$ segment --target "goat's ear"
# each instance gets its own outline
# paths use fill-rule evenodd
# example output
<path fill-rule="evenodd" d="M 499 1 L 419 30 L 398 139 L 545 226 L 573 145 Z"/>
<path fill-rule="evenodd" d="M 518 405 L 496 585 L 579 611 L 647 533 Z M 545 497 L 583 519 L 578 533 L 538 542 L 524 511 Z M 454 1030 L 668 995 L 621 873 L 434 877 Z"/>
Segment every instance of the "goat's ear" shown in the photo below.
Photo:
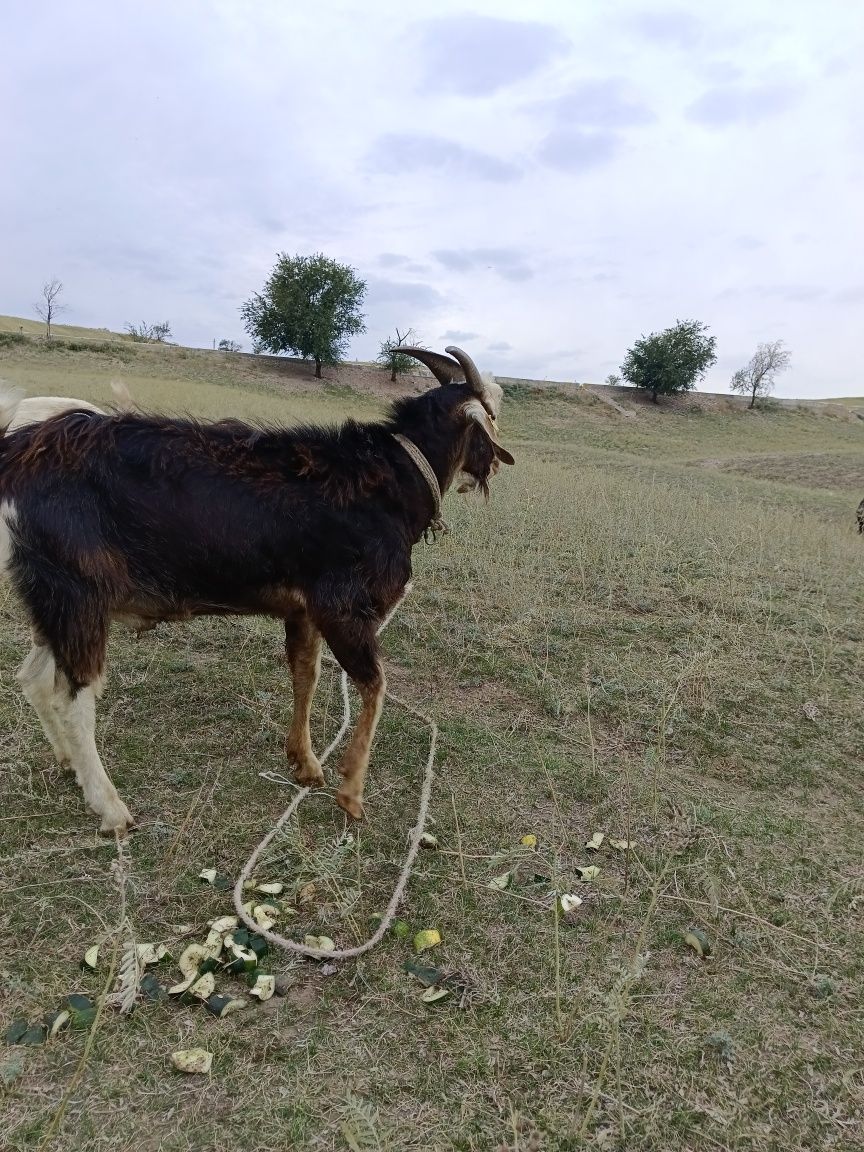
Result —
<path fill-rule="evenodd" d="M 480 426 L 491 442 L 494 449 L 496 458 L 510 466 L 516 462 L 510 452 L 503 447 L 498 438 L 497 424 L 484 407 L 478 400 L 471 400 L 465 407 L 465 415 Z"/>

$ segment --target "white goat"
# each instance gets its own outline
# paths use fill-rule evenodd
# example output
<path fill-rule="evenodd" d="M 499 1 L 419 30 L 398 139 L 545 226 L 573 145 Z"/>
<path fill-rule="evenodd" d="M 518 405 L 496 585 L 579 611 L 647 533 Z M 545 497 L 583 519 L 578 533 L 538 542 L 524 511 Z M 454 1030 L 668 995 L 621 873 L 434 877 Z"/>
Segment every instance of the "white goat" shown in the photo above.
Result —
<path fill-rule="evenodd" d="M 24 397 L 20 389 L 9 388 L 0 380 L 0 403 L 4 412 L 13 411 L 14 415 L 6 426 L 4 435 L 24 426 L 39 423 L 63 412 L 71 410 L 84 410 L 99 414 L 105 414 L 104 410 L 89 402 L 75 398 L 51 396 Z M 111 388 L 118 410 L 131 411 L 136 406 L 125 384 L 118 381 L 111 381 Z"/>

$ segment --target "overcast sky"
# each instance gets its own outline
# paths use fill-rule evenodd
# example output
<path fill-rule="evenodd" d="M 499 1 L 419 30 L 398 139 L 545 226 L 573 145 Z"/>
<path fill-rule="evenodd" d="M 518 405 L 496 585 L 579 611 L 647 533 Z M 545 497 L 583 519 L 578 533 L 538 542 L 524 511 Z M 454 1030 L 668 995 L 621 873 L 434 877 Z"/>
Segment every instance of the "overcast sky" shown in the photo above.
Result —
<path fill-rule="evenodd" d="M 482 366 L 504 375 L 599 381 L 617 368 L 633 339 L 687 317 L 705 321 L 718 339 L 719 361 L 702 386 L 722 390 L 759 341 L 783 338 L 794 355 L 778 395 L 864 394 L 860 349 L 864 298 L 864 6 L 854 0 L 705 0 L 666 7 L 659 1 L 480 0 L 468 6 L 450 1 L 147 0 L 4 0 L 0 59 L 0 312 L 31 317 L 41 283 L 55 274 L 65 283 L 66 322 L 122 329 L 127 321 L 170 319 L 176 340 L 201 346 L 226 336 L 249 345 L 237 309 L 263 283 L 278 252 L 325 254 L 353 265 L 368 282 L 366 335 L 353 342 L 352 355 L 370 359 L 394 325 L 415 327 L 429 346 L 462 343 Z"/>

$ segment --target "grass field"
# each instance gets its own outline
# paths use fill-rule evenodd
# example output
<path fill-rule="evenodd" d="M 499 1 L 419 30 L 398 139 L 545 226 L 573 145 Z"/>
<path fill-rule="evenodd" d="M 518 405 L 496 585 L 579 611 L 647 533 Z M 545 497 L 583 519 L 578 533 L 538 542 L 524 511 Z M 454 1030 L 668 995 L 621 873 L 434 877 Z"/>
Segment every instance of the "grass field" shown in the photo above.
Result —
<path fill-rule="evenodd" d="M 128 1018 L 106 1009 L 90 1032 L 66 1031 L 43 1047 L 0 1046 L 3 1149 L 277 1152 L 287 1149 L 465 1150 L 864 1149 L 864 864 L 860 847 L 864 801 L 864 545 L 853 523 L 864 474 L 864 423 L 809 411 L 707 412 L 644 409 L 627 418 L 588 398 L 518 390 L 505 403 L 501 430 L 518 463 L 495 480 L 489 505 L 450 494 L 444 504 L 452 534 L 415 552 L 415 589 L 385 636 L 390 686 L 436 716 L 442 731 L 431 817 L 439 849 L 422 853 L 400 914 L 412 927 L 441 931 L 432 963 L 453 972 L 464 993 L 427 1007 L 419 982 L 402 970 L 412 943 L 392 935 L 363 960 L 331 969 L 270 956 L 272 971 L 287 975 L 287 993 L 222 1021 L 179 1003 L 141 1003 Z M 277 624 L 264 620 L 199 621 L 131 638 L 117 630 L 98 730 L 105 763 L 141 826 L 130 841 L 125 911 L 134 937 L 179 949 L 232 907 L 230 898 L 196 879 L 210 865 L 232 878 L 292 795 L 257 773 L 284 770 L 281 742 L 291 702 Z M 20 610 L 3 592 L 0 1026 L 52 1010 L 72 991 L 99 998 L 108 982 L 110 953 L 96 973 L 80 971 L 81 955 L 120 915 L 114 844 L 99 839 L 74 783 L 61 776 L 12 676 L 28 645 Z M 111 378 L 122 377 L 143 405 L 284 421 L 376 415 L 382 401 L 332 384 L 302 387 L 265 364 L 178 349 L 83 353 L 26 346 L 0 350 L 0 377 L 37 392 L 107 399 Z M 366 818 L 351 849 L 327 864 L 317 893 L 292 924 L 348 945 L 366 937 L 392 890 L 416 804 L 426 736 L 392 703 L 385 711 L 370 773 Z M 302 842 L 333 847 L 345 824 L 326 794 L 302 812 Z M 167 1062 L 172 1050 L 197 1046 L 215 1054 L 209 1077 L 180 1077 Z M 319 748 L 337 723 L 336 684 L 324 673 L 313 730 Z M 266 875 L 289 881 L 299 852 L 297 837 L 283 842 Z M 583 847 L 595 831 L 635 843 L 631 851 Z M 579 911 L 559 917 L 551 892 L 579 892 Z M 701 929 L 713 948 L 705 960 L 683 941 L 689 928 Z M 582 884 L 576 868 L 595 864 L 600 875 Z M 488 883 L 509 871 L 505 890 Z"/>

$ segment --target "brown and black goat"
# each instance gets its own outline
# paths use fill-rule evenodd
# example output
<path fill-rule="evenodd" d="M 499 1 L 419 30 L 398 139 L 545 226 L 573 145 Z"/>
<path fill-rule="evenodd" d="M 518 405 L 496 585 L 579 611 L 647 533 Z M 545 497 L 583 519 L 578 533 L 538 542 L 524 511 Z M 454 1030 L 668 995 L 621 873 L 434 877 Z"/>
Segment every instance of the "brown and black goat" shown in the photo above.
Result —
<path fill-rule="evenodd" d="M 465 487 L 488 491 L 488 479 L 513 457 L 498 442 L 496 422 L 503 391 L 458 348 L 447 348 L 449 355 L 405 348 L 430 368 L 441 386 L 397 402 L 383 423 L 346 422 L 338 428 L 263 428 L 231 420 L 211 423 L 165 417 L 75 410 L 14 431 L 0 439 L 0 570 L 9 576 L 30 617 L 34 644 L 17 675 L 61 764 L 70 767 L 104 832 L 123 831 L 134 822 L 102 765 L 95 742 L 95 701 L 102 687 L 110 622 L 115 619 L 138 627 L 200 615 L 263 614 L 283 619 L 294 692 L 294 712 L 285 747 L 300 784 L 321 785 L 325 778 L 312 749 L 309 726 L 312 699 L 319 677 L 322 636 L 360 693 L 363 706 L 342 759 L 338 802 L 352 817 L 361 818 L 365 772 L 386 689 L 376 629 L 404 594 L 411 572 L 411 549 L 440 515 L 440 496 L 462 472 Z M 6 402 L 0 429 L 13 421 L 15 402 Z"/>

